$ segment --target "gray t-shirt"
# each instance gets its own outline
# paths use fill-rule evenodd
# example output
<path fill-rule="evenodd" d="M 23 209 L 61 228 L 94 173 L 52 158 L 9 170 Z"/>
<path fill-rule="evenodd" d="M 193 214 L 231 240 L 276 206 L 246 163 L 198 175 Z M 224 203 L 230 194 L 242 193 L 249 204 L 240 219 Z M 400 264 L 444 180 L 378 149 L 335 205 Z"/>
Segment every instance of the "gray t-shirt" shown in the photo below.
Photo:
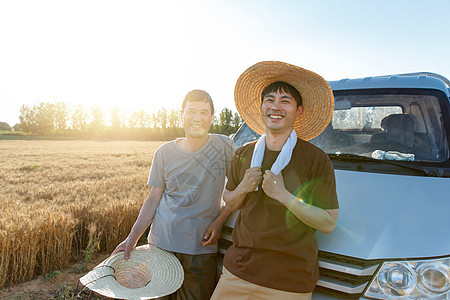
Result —
<path fill-rule="evenodd" d="M 200 244 L 209 225 L 218 216 L 225 179 L 235 148 L 233 141 L 224 135 L 209 134 L 209 139 L 203 148 L 195 152 L 186 152 L 180 149 L 176 141 L 169 142 L 161 146 L 156 152 L 153 159 L 148 182 L 149 186 L 164 188 L 164 192 L 160 203 L 157 209 L 148 238 L 148 242 L 166 250 L 193 255 L 213 253 L 217 252 L 217 244 L 204 247 Z"/>

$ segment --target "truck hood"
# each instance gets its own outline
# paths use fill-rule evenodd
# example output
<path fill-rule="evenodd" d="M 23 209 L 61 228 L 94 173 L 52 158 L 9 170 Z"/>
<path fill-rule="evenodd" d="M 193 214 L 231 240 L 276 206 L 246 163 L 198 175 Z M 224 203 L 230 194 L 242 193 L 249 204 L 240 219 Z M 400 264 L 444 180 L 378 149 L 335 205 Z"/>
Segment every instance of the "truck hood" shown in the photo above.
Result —
<path fill-rule="evenodd" d="M 446 178 L 392 175 L 349 171 L 335 170 L 340 213 L 339 219 L 335 230 L 327 236 L 317 232 L 317 238 L 320 250 L 363 259 L 371 259 L 436 257 L 450 254 L 450 179 Z"/>

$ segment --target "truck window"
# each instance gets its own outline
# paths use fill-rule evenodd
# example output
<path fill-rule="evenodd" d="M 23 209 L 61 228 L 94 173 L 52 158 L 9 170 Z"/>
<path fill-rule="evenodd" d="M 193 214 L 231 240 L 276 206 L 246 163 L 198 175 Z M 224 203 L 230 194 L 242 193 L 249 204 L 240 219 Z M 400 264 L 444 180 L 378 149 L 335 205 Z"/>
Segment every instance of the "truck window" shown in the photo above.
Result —
<path fill-rule="evenodd" d="M 443 125 L 440 101 L 446 101 L 437 96 L 429 94 L 423 91 L 401 90 L 396 93 L 381 91 L 372 92 L 358 91 L 335 93 L 335 110 L 332 120 L 325 130 L 317 137 L 310 141 L 329 154 L 345 154 L 387 160 L 428 161 L 443 161 L 449 158 L 447 139 Z"/>
<path fill-rule="evenodd" d="M 372 129 L 381 130 L 381 122 L 383 118 L 389 115 L 394 114 L 402 114 L 402 108 L 398 106 L 372 106 L 370 107 L 353 107 L 348 110 L 341 110 L 335 111 L 332 120 L 332 124 L 334 129 L 343 130 L 368 130 Z"/>

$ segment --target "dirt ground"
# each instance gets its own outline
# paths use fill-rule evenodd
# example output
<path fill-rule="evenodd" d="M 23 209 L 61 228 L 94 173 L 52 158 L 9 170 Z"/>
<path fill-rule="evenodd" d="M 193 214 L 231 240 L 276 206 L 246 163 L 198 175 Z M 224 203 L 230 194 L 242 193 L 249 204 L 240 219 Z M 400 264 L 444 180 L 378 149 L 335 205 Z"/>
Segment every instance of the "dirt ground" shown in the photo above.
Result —
<path fill-rule="evenodd" d="M 10 300 L 29 299 L 92 299 L 97 300 L 110 299 L 91 292 L 83 287 L 78 281 L 82 276 L 92 269 L 102 261 L 107 258 L 107 254 L 96 256 L 94 260 L 88 264 L 85 272 L 79 272 L 83 263 L 79 262 L 74 264 L 67 268 L 51 274 L 41 275 L 30 281 L 0 289 L 0 299 Z"/>

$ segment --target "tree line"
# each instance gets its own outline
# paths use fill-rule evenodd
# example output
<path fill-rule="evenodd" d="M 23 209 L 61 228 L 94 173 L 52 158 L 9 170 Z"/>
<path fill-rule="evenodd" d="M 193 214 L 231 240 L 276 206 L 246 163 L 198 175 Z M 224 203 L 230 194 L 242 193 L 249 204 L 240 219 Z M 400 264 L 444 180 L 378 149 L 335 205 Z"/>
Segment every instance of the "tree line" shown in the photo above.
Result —
<path fill-rule="evenodd" d="M 142 110 L 134 112 L 122 112 L 117 108 L 113 108 L 109 112 L 105 112 L 97 105 L 89 109 L 81 104 L 70 110 L 66 103 L 62 102 L 53 103 L 47 102 L 42 102 L 36 105 L 21 105 L 19 118 L 20 122 L 12 128 L 5 122 L 0 122 L 0 130 L 9 131 L 20 131 L 34 135 L 58 137 L 93 138 L 106 138 L 147 140 L 170 139 L 176 137 L 184 136 L 184 131 L 181 122 L 179 111 L 174 109 L 168 110 L 164 108 L 152 113 Z M 225 107 L 220 113 L 215 115 L 210 132 L 228 135 L 235 132 L 243 122 L 240 116 Z M 106 125 L 107 113 L 109 113 L 109 121 Z"/>

